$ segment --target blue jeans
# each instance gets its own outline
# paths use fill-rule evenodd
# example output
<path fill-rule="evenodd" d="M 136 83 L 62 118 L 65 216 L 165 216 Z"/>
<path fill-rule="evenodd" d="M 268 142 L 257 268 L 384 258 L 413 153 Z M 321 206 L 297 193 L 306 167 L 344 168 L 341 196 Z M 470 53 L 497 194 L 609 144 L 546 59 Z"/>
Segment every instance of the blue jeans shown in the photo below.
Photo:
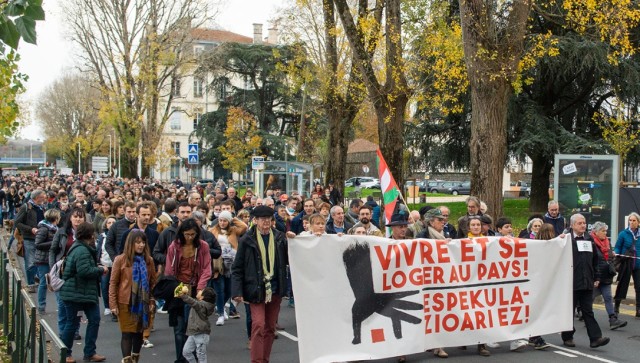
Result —
<path fill-rule="evenodd" d="M 58 324 L 59 336 L 62 337 L 64 331 L 67 324 L 66 307 L 65 303 L 60 297 L 60 292 L 56 290 L 55 295 L 57 304 L 58 320 Z M 81 319 L 78 315 L 75 319 L 77 322 L 79 327 L 79 323 Z M 75 330 L 79 332 L 79 328 Z"/>
<path fill-rule="evenodd" d="M 213 282 L 213 286 L 217 296 L 216 301 L 216 305 L 217 311 L 220 316 L 224 316 L 224 308 L 226 303 L 230 300 L 231 296 L 231 278 L 220 275 L 218 278 L 212 280 Z M 236 312 L 236 308 L 232 303 L 230 306 L 229 313 Z"/>
<path fill-rule="evenodd" d="M 34 264 L 35 256 L 35 240 L 31 239 L 25 239 L 23 244 L 24 248 L 24 261 L 25 269 L 27 280 L 27 285 L 34 285 L 35 281 L 34 278 L 36 274 L 36 268 Z"/>
<path fill-rule="evenodd" d="M 611 284 L 600 284 L 598 288 L 594 288 L 593 293 L 594 300 L 598 295 L 602 294 L 608 316 L 615 315 L 613 299 L 612 294 Z"/>
<path fill-rule="evenodd" d="M 103 300 L 104 308 L 109 308 L 109 283 L 111 275 L 111 271 L 112 269 L 113 268 L 109 267 L 109 272 L 105 275 L 103 274 L 101 278 L 101 291 Z"/>
<path fill-rule="evenodd" d="M 248 339 L 251 339 L 251 334 L 252 328 L 251 330 L 252 324 L 252 319 L 251 315 L 250 304 L 249 303 L 245 303 L 246 324 L 246 328 L 248 336 Z"/>
<path fill-rule="evenodd" d="M 37 275 L 39 279 L 38 294 L 37 293 L 38 309 L 44 311 L 46 306 L 47 288 L 45 275 L 49 272 L 49 264 L 40 264 L 36 265 Z"/>
<path fill-rule="evenodd" d="M 85 358 L 91 357 L 96 354 L 96 343 L 98 336 L 100 320 L 99 304 L 93 303 L 80 303 L 68 301 L 65 302 L 66 310 L 66 315 L 67 321 L 71 321 L 71 324 L 66 324 L 62 336 L 62 340 L 68 348 L 68 356 L 72 357 L 72 349 L 76 330 L 79 326 L 78 312 L 83 311 L 88 320 L 88 324 L 85 332 L 84 357 Z"/>
<path fill-rule="evenodd" d="M 183 314 L 177 316 L 177 324 L 173 327 L 174 333 L 174 340 L 176 352 L 176 362 L 183 362 L 186 360 L 183 356 L 183 349 L 186 342 L 187 336 L 186 337 L 187 324 L 191 307 L 185 303 L 184 307 Z"/>

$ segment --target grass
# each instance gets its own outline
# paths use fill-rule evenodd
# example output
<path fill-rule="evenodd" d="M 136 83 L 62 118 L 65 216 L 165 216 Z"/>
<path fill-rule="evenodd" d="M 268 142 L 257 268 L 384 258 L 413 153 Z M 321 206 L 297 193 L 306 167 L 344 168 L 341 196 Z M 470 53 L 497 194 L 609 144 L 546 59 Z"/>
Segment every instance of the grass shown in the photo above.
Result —
<path fill-rule="evenodd" d="M 513 199 L 511 200 L 505 200 L 503 206 L 503 215 L 511 218 L 514 232 L 516 235 L 522 229 L 526 228 L 529 216 L 532 214 L 529 210 L 529 199 Z M 452 202 L 450 203 L 444 203 L 438 204 L 447 206 L 450 210 L 450 214 L 449 221 L 455 225 L 457 223 L 457 219 L 466 214 L 466 206 L 464 202 Z M 411 210 L 416 210 L 428 204 L 435 206 L 431 203 L 424 204 L 410 204 L 409 206 Z M 494 220 L 498 218 L 492 214 L 489 210 L 488 214 L 492 216 Z"/>

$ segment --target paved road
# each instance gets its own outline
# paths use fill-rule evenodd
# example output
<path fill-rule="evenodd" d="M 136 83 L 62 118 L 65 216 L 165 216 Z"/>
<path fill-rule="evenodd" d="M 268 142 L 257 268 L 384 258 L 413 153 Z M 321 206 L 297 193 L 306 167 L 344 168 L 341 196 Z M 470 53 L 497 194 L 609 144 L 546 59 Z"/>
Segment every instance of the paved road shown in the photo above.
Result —
<path fill-rule="evenodd" d="M 629 326 L 615 331 L 609 331 L 606 313 L 602 305 L 595 305 L 596 316 L 602 327 L 605 335 L 611 337 L 613 341 L 607 346 L 596 350 L 588 348 L 588 340 L 583 323 L 576 321 L 577 332 L 575 336 L 577 347 L 572 349 L 563 348 L 559 333 L 545 336 L 546 340 L 554 346 L 545 351 L 536 351 L 530 348 L 520 353 L 509 352 L 508 343 L 503 343 L 501 348 L 492 349 L 491 361 L 501 362 L 515 362 L 524 363 L 545 361 L 554 362 L 637 362 L 640 345 L 640 320 L 634 317 L 636 307 L 624 305 L 621 318 L 629 321 Z M 241 319 L 229 320 L 223 327 L 214 327 L 208 351 L 209 355 L 209 362 L 217 362 L 232 363 L 249 361 L 244 315 Z M 272 362 L 298 362 L 298 345 L 296 341 L 295 309 L 287 307 L 285 299 L 281 310 L 280 323 L 286 329 L 275 342 L 272 355 Z M 149 349 L 143 349 L 141 362 L 173 362 L 174 358 L 173 330 L 168 325 L 168 315 L 157 315 L 156 328 L 150 339 L 156 346 Z M 119 346 L 120 335 L 117 323 L 111 322 L 108 317 L 101 322 L 98 344 L 98 353 L 107 356 L 109 362 L 119 362 L 121 358 Z M 448 348 L 449 357 L 448 361 L 457 362 L 476 362 L 483 358 L 475 354 L 475 350 L 470 347 L 466 352 L 455 348 Z M 55 300 L 51 293 L 47 305 L 48 312 L 43 316 L 54 328 L 56 325 Z M 408 356 L 408 362 L 424 362 L 438 360 L 429 353 Z M 76 342 L 74 358 L 81 358 L 82 350 L 82 342 Z M 392 363 L 394 359 L 385 359 L 377 362 Z M 84 324 L 81 328 L 81 334 L 84 335 Z"/>

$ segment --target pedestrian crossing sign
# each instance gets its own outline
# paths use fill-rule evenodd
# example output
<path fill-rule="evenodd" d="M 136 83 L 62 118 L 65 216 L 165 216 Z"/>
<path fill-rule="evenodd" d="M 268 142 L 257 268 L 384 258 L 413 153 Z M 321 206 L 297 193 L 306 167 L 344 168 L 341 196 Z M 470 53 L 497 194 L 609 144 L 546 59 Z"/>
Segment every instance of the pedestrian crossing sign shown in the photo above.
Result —
<path fill-rule="evenodd" d="M 200 164 L 199 163 L 199 159 L 198 155 L 189 155 L 188 159 L 188 163 L 192 165 Z"/>

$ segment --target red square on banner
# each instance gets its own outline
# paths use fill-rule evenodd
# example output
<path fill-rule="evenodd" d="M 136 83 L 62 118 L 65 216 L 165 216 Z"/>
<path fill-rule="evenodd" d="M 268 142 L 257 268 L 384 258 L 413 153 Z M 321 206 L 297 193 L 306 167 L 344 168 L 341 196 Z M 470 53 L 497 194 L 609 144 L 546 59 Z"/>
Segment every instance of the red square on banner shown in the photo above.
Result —
<path fill-rule="evenodd" d="M 371 332 L 372 342 L 374 343 L 383 342 L 385 341 L 384 330 L 382 329 L 372 329 Z"/>

